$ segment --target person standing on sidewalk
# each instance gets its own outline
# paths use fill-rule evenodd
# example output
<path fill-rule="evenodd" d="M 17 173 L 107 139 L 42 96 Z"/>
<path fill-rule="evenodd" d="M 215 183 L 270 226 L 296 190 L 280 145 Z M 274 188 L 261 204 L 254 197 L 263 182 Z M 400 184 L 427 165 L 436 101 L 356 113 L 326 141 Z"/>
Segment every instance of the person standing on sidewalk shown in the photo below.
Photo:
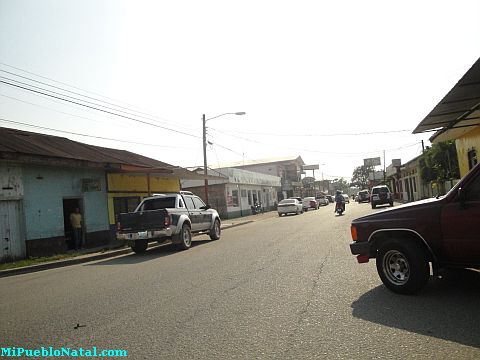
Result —
<path fill-rule="evenodd" d="M 73 241 L 74 249 L 77 250 L 81 248 L 82 242 L 82 216 L 79 208 L 75 208 L 74 212 L 70 214 L 70 222 L 72 227 L 73 233 Z"/>

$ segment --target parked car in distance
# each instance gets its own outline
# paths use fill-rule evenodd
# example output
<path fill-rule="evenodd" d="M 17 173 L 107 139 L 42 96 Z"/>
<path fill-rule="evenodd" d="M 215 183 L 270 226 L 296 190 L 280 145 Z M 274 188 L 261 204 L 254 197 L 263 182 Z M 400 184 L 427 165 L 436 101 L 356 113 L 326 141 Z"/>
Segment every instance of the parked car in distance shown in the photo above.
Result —
<path fill-rule="evenodd" d="M 358 194 L 358 196 L 356 200 L 358 203 L 365 202 L 369 202 L 370 200 L 370 195 L 368 190 L 361 190 Z"/>
<path fill-rule="evenodd" d="M 317 196 L 316 199 L 319 205 L 320 206 L 324 206 L 329 204 L 329 200 L 328 200 L 327 196 L 321 195 L 319 196 Z"/>
<path fill-rule="evenodd" d="M 298 201 L 298 200 L 294 198 L 292 199 L 285 199 L 280 201 L 277 207 L 277 211 L 279 216 L 285 215 L 291 213 L 293 213 L 297 215 L 303 213 L 303 209 L 302 202 Z"/>
<path fill-rule="evenodd" d="M 315 197 L 305 197 L 304 199 L 303 197 L 302 203 L 303 209 L 305 212 L 311 209 L 317 210 L 319 206 L 319 205 Z"/>
<path fill-rule="evenodd" d="M 328 199 L 329 203 L 334 203 L 334 197 L 331 195 L 326 195 L 327 199 Z"/>
<path fill-rule="evenodd" d="M 393 204 L 393 198 L 389 188 L 385 185 L 380 185 L 372 188 L 371 199 L 371 205 L 372 209 L 375 209 L 377 205 L 389 204 L 392 208 Z"/>
<path fill-rule="evenodd" d="M 372 258 L 376 259 L 377 272 L 385 286 L 393 292 L 404 294 L 413 294 L 425 286 L 430 276 L 430 262 L 434 276 L 443 268 L 465 268 L 480 269 L 480 239 L 478 233 L 478 219 L 480 219 L 480 164 L 478 164 L 444 196 L 424 200 L 402 205 L 395 208 L 375 213 L 353 220 L 351 226 L 351 232 L 353 241 L 350 245 L 351 253 L 356 256 L 359 263 L 366 263 Z"/>
<path fill-rule="evenodd" d="M 348 194 L 342 194 L 343 198 L 344 196 L 345 202 L 346 203 L 350 203 L 350 199 Z"/>

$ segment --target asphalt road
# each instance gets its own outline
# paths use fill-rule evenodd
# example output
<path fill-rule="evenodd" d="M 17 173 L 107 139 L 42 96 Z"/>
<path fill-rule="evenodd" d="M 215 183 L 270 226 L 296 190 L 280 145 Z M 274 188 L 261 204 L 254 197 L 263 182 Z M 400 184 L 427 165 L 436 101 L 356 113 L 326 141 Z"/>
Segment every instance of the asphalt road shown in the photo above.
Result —
<path fill-rule="evenodd" d="M 33 348 L 44 346 L 81 348 L 126 349 L 131 359 L 300 359 L 335 358 L 346 359 L 395 358 L 480 359 L 480 281 L 478 272 L 456 272 L 439 279 L 432 279 L 425 290 L 416 296 L 400 296 L 391 293 L 383 287 L 376 273 L 374 261 L 360 265 L 350 253 L 348 245 L 350 241 L 349 226 L 351 219 L 372 211 L 368 204 L 351 203 L 343 217 L 333 216 L 333 204 L 298 216 L 274 217 L 223 231 L 220 241 L 208 241 L 206 236 L 197 237 L 192 249 L 177 253 L 169 245 L 140 256 L 133 254 L 96 262 L 0 279 L 0 345 Z"/>

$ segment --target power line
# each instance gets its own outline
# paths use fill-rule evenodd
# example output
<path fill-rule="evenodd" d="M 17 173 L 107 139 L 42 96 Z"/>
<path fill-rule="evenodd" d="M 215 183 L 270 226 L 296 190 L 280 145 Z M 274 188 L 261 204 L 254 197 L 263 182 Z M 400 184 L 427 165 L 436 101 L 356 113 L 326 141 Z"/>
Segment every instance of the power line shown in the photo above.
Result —
<path fill-rule="evenodd" d="M 62 114 L 87 120 L 95 122 L 99 122 L 100 121 L 83 116 L 69 113 L 54 109 L 50 107 L 37 104 L 23 100 L 10 96 L 2 94 L 0 94 L 0 96 L 14 100 L 20 102 L 34 106 L 42 108 Z M 51 99 L 46 98 L 50 101 L 53 101 L 57 103 L 61 102 Z M 118 126 L 118 125 L 119 124 L 115 125 Z"/>
<path fill-rule="evenodd" d="M 404 132 L 410 132 L 413 131 L 409 129 L 391 130 L 370 132 L 348 133 L 319 134 L 276 134 L 272 133 L 250 132 L 244 132 L 236 130 L 224 131 L 226 130 L 212 129 L 218 132 L 228 135 L 237 133 L 241 134 L 254 135 L 266 136 L 275 137 L 326 137 L 349 136 L 367 135 L 384 134 Z"/>
<path fill-rule="evenodd" d="M 181 134 L 188 136 L 198 138 L 202 138 L 199 136 L 187 133 L 155 124 L 145 121 L 133 118 L 133 117 L 120 114 L 109 111 L 75 101 L 67 99 L 40 91 L 32 89 L 22 86 L 15 84 L 13 84 L 3 80 L 0 80 L 0 82 L 8 85 L 26 90 L 31 92 L 40 94 L 78 105 L 106 113 L 116 116 L 124 118 L 137 122 L 145 124 L 166 130 Z"/>
<path fill-rule="evenodd" d="M 158 147 L 171 148 L 178 148 L 193 149 L 193 148 L 174 146 L 170 146 L 162 145 L 147 143 L 137 142 L 128 140 L 124 140 L 112 138 L 97 136 L 79 133 L 62 130 L 34 125 L 26 123 L 11 120 L 3 118 L 0 118 L 0 121 L 35 128 L 43 130 L 53 131 L 61 133 L 86 137 L 104 140 L 114 141 L 119 142 L 132 144 Z"/>
<path fill-rule="evenodd" d="M 68 95 L 57 93 L 51 90 L 20 82 L 21 81 L 5 78 L 12 81 L 40 89 L 68 97 L 91 104 L 131 115 L 161 123 L 168 124 L 173 124 L 182 128 L 191 130 L 193 128 L 174 123 L 163 118 L 140 111 L 109 102 L 76 92 L 40 81 L 5 70 L 0 70 L 2 72 L 34 82 L 50 87 L 96 101 L 96 103 L 89 102 L 85 100 L 72 97 Z M 0 63 L 1 64 L 43 78 L 47 79 L 51 81 L 71 87 L 87 93 L 91 93 L 115 101 L 115 100 L 77 87 L 35 74 L 3 63 Z M 103 103 L 130 111 L 130 112 L 117 109 L 113 109 L 107 106 L 100 104 Z"/>
<path fill-rule="evenodd" d="M 159 146 L 161 145 L 134 142 L 126 140 L 113 139 L 113 138 L 100 137 L 89 135 L 65 131 L 49 128 L 37 126 L 29 124 L 3 119 L 2 120 L 13 123 L 32 127 L 47 130 L 62 132 L 64 133 L 101 139 L 108 140 L 123 142 L 135 144 L 151 146 Z M 1 96 L 32 105 L 37 106 L 68 115 L 81 118 L 88 120 L 95 121 L 95 120 L 85 117 L 55 110 L 41 105 L 35 104 L 19 99 L 5 95 L 1 94 L 0 95 Z M 234 150 L 215 142 L 214 144 L 212 141 L 212 144 L 231 152 L 242 157 L 242 159 L 245 157 L 244 154 L 240 154 Z M 181 146 L 177 148 L 182 148 Z M 187 149 L 192 149 L 191 147 Z M 217 160 L 218 162 L 218 155 Z"/>
<path fill-rule="evenodd" d="M 54 91 L 30 84 L 13 79 L 8 78 L 6 77 L 0 76 L 0 79 L 4 79 L 8 81 L 12 81 L 19 84 L 44 91 L 60 96 L 68 98 L 88 104 L 103 107 L 103 108 L 136 117 L 142 118 L 156 122 L 162 123 L 150 117 L 140 116 L 135 114 L 107 106 L 100 104 L 75 97 Z M 84 95 L 79 94 L 80 96 Z M 93 99 L 97 101 L 99 100 Z M 64 90 L 67 91 L 69 90 Z"/>
<path fill-rule="evenodd" d="M 33 79 L 20 75 L 4 70 L 0 70 L 2 72 L 31 81 L 50 87 L 67 92 L 73 94 L 77 95 L 93 100 L 97 102 L 105 103 L 114 106 L 131 111 L 136 112 L 136 111 L 122 106 L 101 100 L 82 94 L 77 92 L 71 91 L 67 89 L 62 88 L 43 82 Z M 1 77 L 11 81 L 15 81 L 22 84 L 31 86 L 40 89 L 47 91 L 51 91 L 53 93 L 60 94 L 43 88 L 28 84 L 12 79 L 7 78 L 5 77 Z M 92 103 L 99 106 L 104 106 L 100 104 Z M 69 95 L 59 94 L 62 95 L 67 96 Z"/>
<path fill-rule="evenodd" d="M 270 147 L 285 149 L 288 149 L 301 152 L 309 152 L 313 153 L 329 155 L 352 156 L 357 156 L 363 154 L 372 154 L 380 152 L 384 150 L 389 151 L 398 150 L 412 146 L 418 144 L 418 142 L 408 145 L 397 148 L 389 149 L 384 149 L 376 150 L 365 152 L 345 153 L 331 152 L 325 152 L 317 150 L 306 149 L 300 148 L 296 148 L 288 147 L 280 145 L 275 145 L 266 143 L 259 141 L 246 138 L 227 134 L 225 132 L 225 135 L 246 141 L 263 145 Z M 219 131 L 215 129 L 209 128 L 215 131 Z"/>
<path fill-rule="evenodd" d="M 20 71 L 48 80 L 52 81 L 56 83 L 64 85 L 84 92 L 103 97 L 110 100 L 115 101 L 119 101 L 103 95 L 93 92 L 74 86 L 67 83 L 61 82 L 44 76 L 25 70 L 2 62 L 0 62 L 0 64 Z"/>
<path fill-rule="evenodd" d="M 88 98 L 92 99 L 99 102 L 103 102 L 121 108 L 156 119 L 162 119 L 164 123 L 172 123 L 163 118 L 149 114 L 145 112 L 129 108 L 102 100 L 101 100 L 81 94 L 46 83 L 17 74 L 4 70 L 0 70 L 0 71 L 11 74 L 15 76 L 30 80 L 39 83 L 52 87 Z M 90 94 L 102 97 L 109 100 L 117 102 L 121 102 L 121 101 L 90 91 L 74 86 L 70 84 L 46 77 L 23 69 L 4 63 L 0 62 L 0 64 L 23 72 L 59 84 Z M 132 106 L 133 105 L 122 102 L 128 105 Z M 177 127 L 178 125 L 176 122 L 175 124 Z M 181 127 L 188 128 L 183 126 Z"/>

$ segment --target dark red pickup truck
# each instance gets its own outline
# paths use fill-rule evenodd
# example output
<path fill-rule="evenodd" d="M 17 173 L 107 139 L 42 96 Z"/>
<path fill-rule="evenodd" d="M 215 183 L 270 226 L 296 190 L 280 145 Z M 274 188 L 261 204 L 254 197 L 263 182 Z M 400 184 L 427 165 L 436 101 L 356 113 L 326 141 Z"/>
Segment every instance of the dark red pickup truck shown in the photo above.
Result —
<path fill-rule="evenodd" d="M 350 246 L 352 254 L 357 255 L 358 263 L 365 263 L 375 257 L 378 274 L 385 286 L 396 293 L 411 294 L 421 289 L 429 280 L 431 262 L 434 275 L 439 269 L 448 267 L 473 268 L 480 268 L 480 164 L 478 164 L 449 192 L 445 196 L 419 201 L 378 212 L 353 220 L 351 227 L 353 242 Z"/>

